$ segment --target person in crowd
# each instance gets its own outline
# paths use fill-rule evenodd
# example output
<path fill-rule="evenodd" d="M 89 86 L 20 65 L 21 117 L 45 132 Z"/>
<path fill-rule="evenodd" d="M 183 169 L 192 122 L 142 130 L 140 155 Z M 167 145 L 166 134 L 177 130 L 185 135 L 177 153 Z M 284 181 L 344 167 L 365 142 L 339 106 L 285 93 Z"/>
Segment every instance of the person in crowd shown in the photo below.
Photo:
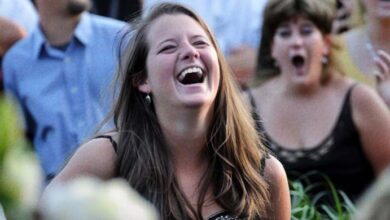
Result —
<path fill-rule="evenodd" d="M 3 92 L 3 77 L 2 64 L 2 60 L 5 54 L 9 49 L 14 44 L 21 39 L 26 36 L 26 32 L 23 27 L 15 23 L 10 20 L 0 16 L 0 28 L 1 32 L 0 37 L 0 92 Z"/>
<path fill-rule="evenodd" d="M 0 92 L 4 91 L 3 90 L 3 81 L 2 60 L 6 51 L 15 43 L 27 35 L 37 25 L 38 17 L 37 13 L 31 1 L 27 0 L 16 0 L 12 1 L 6 0 L 0 0 L 0 28 L 1 32 L 0 37 Z"/>
<path fill-rule="evenodd" d="M 215 34 L 219 44 L 236 78 L 244 91 L 253 79 L 256 66 L 256 58 L 260 37 L 262 20 L 261 22 L 263 10 L 267 0 L 248 0 L 244 1 L 236 0 L 227 1 L 223 0 L 195 0 L 144 0 L 144 8 L 146 10 L 156 3 L 167 2 L 172 2 L 184 4 L 192 8 L 204 18 Z"/>
<path fill-rule="evenodd" d="M 353 219 L 358 220 L 373 220 L 371 219 L 380 220 L 385 220 L 390 219 L 390 209 L 387 207 L 390 202 L 390 167 L 388 167 L 386 171 L 377 179 L 363 195 L 359 200 L 356 208 L 356 212 Z"/>
<path fill-rule="evenodd" d="M 124 54 L 117 77 L 119 92 L 113 111 L 115 130 L 92 139 L 79 148 L 64 168 L 45 190 L 80 176 L 91 175 L 106 179 L 117 177 L 125 178 L 130 186 L 157 207 L 161 219 L 269 219 L 290 220 L 290 204 L 287 180 L 283 167 L 273 156 L 269 155 L 258 137 L 254 121 L 245 105 L 238 88 L 212 33 L 206 24 L 195 12 L 181 5 L 165 3 L 158 5 L 133 26 L 134 30 L 130 36 L 129 45 Z"/>
<path fill-rule="evenodd" d="M 56 175 L 65 160 L 86 137 L 92 133 L 97 124 L 105 115 L 111 103 L 107 103 L 100 95 L 105 89 L 112 77 L 115 67 L 116 60 L 115 50 L 118 39 L 118 33 L 126 24 L 112 19 L 92 15 L 86 12 L 91 3 L 87 0 L 37 0 L 36 4 L 40 15 L 40 25 L 27 37 L 15 44 L 6 54 L 3 61 L 4 81 L 5 92 L 18 101 L 25 124 L 26 132 L 33 142 L 34 148 L 42 165 L 47 181 Z"/>
<path fill-rule="evenodd" d="M 315 171 L 316 175 L 308 176 L 312 184 L 325 180 L 321 174 L 327 175 L 336 187 L 346 193 L 354 201 L 388 164 L 390 160 L 390 112 L 375 91 L 365 85 L 357 83 L 341 74 L 333 63 L 333 47 L 331 34 L 334 9 L 329 1 L 295 0 L 270 0 L 265 10 L 264 16 L 263 33 L 258 60 L 258 75 L 260 79 L 260 85 L 252 89 L 254 98 L 252 107 L 260 119 L 259 124 L 260 129 L 266 140 L 267 145 L 275 154 L 285 167 L 288 177 L 292 180 L 298 179 L 309 172 Z M 380 57 L 383 62 L 390 63 L 390 56 L 380 52 Z M 383 74 L 389 74 L 389 68 L 387 68 Z"/>
<path fill-rule="evenodd" d="M 0 17 L 6 18 L 7 19 L 23 27 L 24 30 L 28 33 L 32 32 L 32 30 L 36 28 L 36 26 L 38 23 L 38 15 L 36 10 L 34 6 L 30 0 L 0 0 Z"/>
<path fill-rule="evenodd" d="M 106 16 L 125 21 L 128 21 L 135 18 L 137 16 L 141 14 L 143 0 L 109 0 L 111 1 L 103 0 L 93 0 L 93 7 L 92 12 L 104 16 Z"/>
<path fill-rule="evenodd" d="M 359 0 L 335 0 L 336 10 L 336 16 L 334 22 L 333 21 L 332 32 L 334 34 L 341 34 L 346 32 L 361 25 L 362 25 L 363 21 L 362 14 L 362 8 L 360 3 Z"/>
<path fill-rule="evenodd" d="M 388 40 L 390 36 L 390 14 L 388 9 L 390 5 L 390 3 L 386 1 L 376 0 L 363 0 L 362 2 L 365 9 L 365 24 L 358 28 L 353 29 L 342 36 L 342 41 L 345 46 L 345 51 L 339 54 L 338 58 L 341 64 L 341 68 L 351 77 L 376 89 L 387 105 L 390 106 L 390 74 L 383 74 L 389 72 L 383 67 L 389 64 L 387 63 L 383 63 L 380 50 L 390 54 L 390 41 Z M 380 63 L 378 67 L 378 62 Z"/>

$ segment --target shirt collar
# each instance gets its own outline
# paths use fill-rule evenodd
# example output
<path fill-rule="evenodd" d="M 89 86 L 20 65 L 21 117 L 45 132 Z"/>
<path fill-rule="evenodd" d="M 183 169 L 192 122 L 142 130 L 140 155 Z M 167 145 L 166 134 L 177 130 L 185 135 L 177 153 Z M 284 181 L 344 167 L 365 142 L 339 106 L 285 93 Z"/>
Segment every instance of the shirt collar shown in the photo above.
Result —
<path fill-rule="evenodd" d="M 89 41 L 89 39 L 92 39 L 92 23 L 91 16 L 88 12 L 84 12 L 81 16 L 82 16 L 79 23 L 76 27 L 75 31 L 74 32 L 74 36 L 80 43 L 84 45 L 88 45 Z M 33 31 L 32 35 L 33 39 L 33 54 L 32 54 L 34 58 L 38 58 L 44 45 L 47 41 L 45 36 L 43 33 L 40 25 L 37 25 L 37 28 Z"/>
<path fill-rule="evenodd" d="M 33 44 L 33 56 L 34 58 L 38 58 L 39 55 L 45 42 L 46 42 L 46 39 L 43 33 L 40 25 L 38 25 L 35 29 L 32 34 Z"/>
<path fill-rule="evenodd" d="M 89 41 L 93 38 L 92 33 L 92 23 L 91 16 L 88 12 L 84 12 L 81 16 L 82 16 L 79 23 L 76 28 L 74 34 L 75 38 L 79 40 L 83 45 L 88 45 Z"/>

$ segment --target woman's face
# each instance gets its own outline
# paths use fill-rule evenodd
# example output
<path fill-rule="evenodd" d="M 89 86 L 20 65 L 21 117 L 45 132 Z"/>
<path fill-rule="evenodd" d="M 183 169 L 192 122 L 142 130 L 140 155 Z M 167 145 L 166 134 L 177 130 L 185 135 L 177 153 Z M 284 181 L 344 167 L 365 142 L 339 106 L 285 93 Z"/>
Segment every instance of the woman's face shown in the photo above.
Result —
<path fill-rule="evenodd" d="M 390 18 L 390 1 L 388 0 L 363 0 L 363 2 L 366 8 L 367 12 L 368 15 L 372 17 L 384 19 L 382 18 Z"/>
<path fill-rule="evenodd" d="M 329 52 L 329 44 L 320 31 L 311 21 L 302 17 L 297 18 L 281 24 L 276 30 L 273 40 L 271 50 L 272 56 L 281 70 L 283 76 L 287 77 L 292 83 L 305 84 L 313 82 L 318 83 L 321 77 L 323 63 L 322 62 L 324 58 Z"/>
<path fill-rule="evenodd" d="M 139 86 L 140 91 L 151 94 L 156 109 L 163 107 L 198 107 L 212 104 L 217 94 L 220 78 L 219 65 L 217 53 L 209 37 L 201 26 L 193 19 L 186 15 L 178 14 L 176 15 L 164 15 L 156 19 L 150 26 L 147 35 L 147 41 L 149 48 L 146 62 L 147 76 L 145 83 Z"/>

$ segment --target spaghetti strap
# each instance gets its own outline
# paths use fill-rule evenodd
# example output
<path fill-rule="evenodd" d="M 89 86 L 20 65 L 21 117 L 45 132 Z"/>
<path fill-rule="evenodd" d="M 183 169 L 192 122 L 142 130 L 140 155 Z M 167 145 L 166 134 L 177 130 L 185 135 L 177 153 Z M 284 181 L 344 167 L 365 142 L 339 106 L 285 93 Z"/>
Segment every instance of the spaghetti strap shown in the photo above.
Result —
<path fill-rule="evenodd" d="M 117 144 L 112 137 L 113 136 L 107 135 L 98 135 L 100 136 L 96 136 L 94 139 L 100 138 L 104 138 L 109 139 L 109 140 L 111 143 L 113 147 L 115 152 L 117 152 Z"/>
<path fill-rule="evenodd" d="M 359 83 L 355 82 L 357 83 L 353 83 L 348 89 L 346 97 L 348 97 L 349 98 L 352 91 L 358 84 L 359 86 Z"/>

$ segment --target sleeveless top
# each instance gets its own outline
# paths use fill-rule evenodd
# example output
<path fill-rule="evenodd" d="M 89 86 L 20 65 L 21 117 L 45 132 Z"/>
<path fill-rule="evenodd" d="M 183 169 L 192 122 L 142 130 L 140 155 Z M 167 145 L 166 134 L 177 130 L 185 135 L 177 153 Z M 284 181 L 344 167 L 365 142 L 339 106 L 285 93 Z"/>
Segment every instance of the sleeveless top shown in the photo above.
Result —
<path fill-rule="evenodd" d="M 304 174 L 313 173 L 313 175 L 307 175 L 308 179 L 310 183 L 327 183 L 321 174 L 328 176 L 337 189 L 345 192 L 353 201 L 358 198 L 375 178 L 373 169 L 369 161 L 364 152 L 358 131 L 352 117 L 351 100 L 351 92 L 356 84 L 353 84 L 348 90 L 344 98 L 341 110 L 333 129 L 323 141 L 315 147 L 310 149 L 291 150 L 282 146 L 273 140 L 266 132 L 260 120 L 257 120 L 258 127 L 265 138 L 266 146 L 273 152 L 283 165 L 290 180 L 296 180 Z M 256 106 L 251 106 L 256 110 Z"/>
<path fill-rule="evenodd" d="M 222 211 L 214 214 L 207 218 L 207 220 L 243 220 L 243 218 L 239 218 L 234 216 L 230 214 L 226 211 Z M 100 135 L 95 137 L 96 138 L 104 138 L 108 139 L 111 143 L 113 147 L 115 152 L 117 152 L 117 144 L 115 140 L 109 135 Z M 261 161 L 261 173 L 263 176 L 265 164 L 265 160 L 269 158 L 269 156 L 268 151 L 265 151 L 265 154 Z"/>

